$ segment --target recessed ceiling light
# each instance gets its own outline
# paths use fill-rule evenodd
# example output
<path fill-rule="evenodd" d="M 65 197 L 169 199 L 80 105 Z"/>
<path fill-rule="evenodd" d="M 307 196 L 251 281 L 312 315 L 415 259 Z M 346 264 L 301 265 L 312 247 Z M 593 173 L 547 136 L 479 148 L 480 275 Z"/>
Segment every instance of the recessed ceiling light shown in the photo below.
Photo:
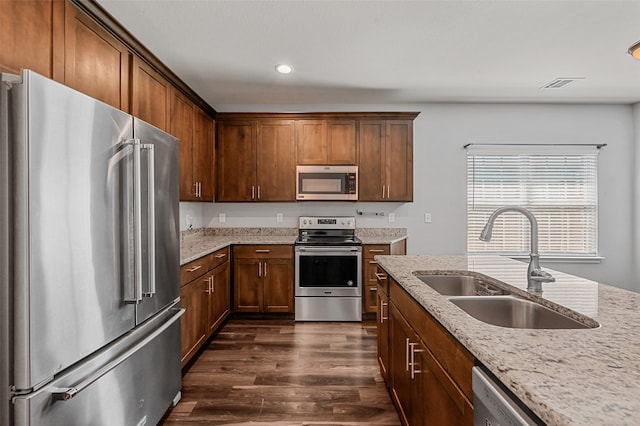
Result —
<path fill-rule="evenodd" d="M 291 65 L 285 64 L 279 64 L 275 66 L 276 71 L 282 74 L 288 74 L 292 72 L 293 72 L 293 68 Z"/>
<path fill-rule="evenodd" d="M 640 41 L 633 45 L 629 48 L 627 53 L 634 57 L 636 59 L 640 59 Z"/>

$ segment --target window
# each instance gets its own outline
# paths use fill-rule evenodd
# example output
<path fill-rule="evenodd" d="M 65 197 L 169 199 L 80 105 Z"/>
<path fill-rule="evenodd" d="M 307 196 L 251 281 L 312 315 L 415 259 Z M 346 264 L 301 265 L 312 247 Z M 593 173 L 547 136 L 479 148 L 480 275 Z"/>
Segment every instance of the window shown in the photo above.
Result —
<path fill-rule="evenodd" d="M 515 205 L 528 208 L 538 220 L 540 253 L 553 257 L 597 257 L 597 226 L 598 220 L 597 187 L 598 152 L 595 147 L 573 146 L 470 146 L 467 157 L 467 248 L 469 253 L 495 253 L 515 256 L 528 254 L 530 250 L 530 223 L 521 213 L 510 212 L 500 215 L 496 221 L 491 242 L 485 243 L 478 238 L 489 216 L 495 209 L 507 205 Z"/>

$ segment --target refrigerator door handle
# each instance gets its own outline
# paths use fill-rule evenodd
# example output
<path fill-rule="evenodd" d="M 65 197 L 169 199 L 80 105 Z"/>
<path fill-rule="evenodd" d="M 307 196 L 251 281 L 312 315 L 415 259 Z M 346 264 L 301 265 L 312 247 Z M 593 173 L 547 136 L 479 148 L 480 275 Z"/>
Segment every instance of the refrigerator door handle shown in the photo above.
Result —
<path fill-rule="evenodd" d="M 186 309 L 176 309 L 176 313 L 166 322 L 152 333 L 125 352 L 92 374 L 81 382 L 73 386 L 66 388 L 61 388 L 55 389 L 52 393 L 52 397 L 54 401 L 68 401 L 72 399 L 96 381 L 119 365 L 161 334 L 178 320 L 184 313 Z"/>
<path fill-rule="evenodd" d="M 154 155 L 154 144 L 144 144 L 140 147 L 148 151 L 148 157 L 147 168 L 148 172 L 147 181 L 147 199 L 148 207 L 147 215 L 148 227 L 147 231 L 148 235 L 148 277 L 149 285 L 148 292 L 143 295 L 147 297 L 153 297 L 156 292 L 156 275 L 155 277 L 156 268 L 155 261 L 156 263 L 155 230 L 155 171 L 154 166 L 155 162 Z"/>

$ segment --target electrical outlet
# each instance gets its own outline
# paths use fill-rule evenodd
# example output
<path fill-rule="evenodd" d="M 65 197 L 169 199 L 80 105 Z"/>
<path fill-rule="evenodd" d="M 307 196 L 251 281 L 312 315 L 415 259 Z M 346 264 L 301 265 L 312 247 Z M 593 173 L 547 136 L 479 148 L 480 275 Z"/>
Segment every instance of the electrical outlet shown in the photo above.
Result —
<path fill-rule="evenodd" d="M 424 218 L 424 222 L 427 223 L 431 223 L 432 221 L 431 213 L 425 213 Z"/>
<path fill-rule="evenodd" d="M 226 214 L 224 213 L 219 213 L 219 223 L 225 223 L 226 221 Z"/>
<path fill-rule="evenodd" d="M 192 229 L 193 227 L 193 216 L 191 215 L 186 215 L 186 223 L 187 229 Z"/>
<path fill-rule="evenodd" d="M 391 223 L 395 222 L 395 214 L 393 213 L 389 213 L 388 218 L 388 222 Z"/>
<path fill-rule="evenodd" d="M 279 223 L 282 223 L 283 221 L 283 213 L 277 213 L 276 217 L 276 221 Z"/>

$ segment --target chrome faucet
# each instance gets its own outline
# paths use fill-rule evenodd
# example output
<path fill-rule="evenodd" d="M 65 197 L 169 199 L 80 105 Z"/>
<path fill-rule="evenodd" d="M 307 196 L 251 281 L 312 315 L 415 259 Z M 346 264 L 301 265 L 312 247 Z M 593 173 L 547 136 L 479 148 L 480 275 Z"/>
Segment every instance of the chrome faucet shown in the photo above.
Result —
<path fill-rule="evenodd" d="M 505 212 L 518 212 L 523 214 L 529 221 L 531 225 L 531 243 L 530 260 L 527 273 L 527 290 L 531 292 L 542 293 L 542 282 L 555 282 L 555 278 L 549 273 L 542 270 L 539 264 L 538 243 L 538 227 L 536 217 L 528 210 L 518 206 L 506 206 L 497 209 L 492 213 L 481 233 L 479 239 L 488 243 L 491 239 L 494 222 L 499 215 Z"/>

